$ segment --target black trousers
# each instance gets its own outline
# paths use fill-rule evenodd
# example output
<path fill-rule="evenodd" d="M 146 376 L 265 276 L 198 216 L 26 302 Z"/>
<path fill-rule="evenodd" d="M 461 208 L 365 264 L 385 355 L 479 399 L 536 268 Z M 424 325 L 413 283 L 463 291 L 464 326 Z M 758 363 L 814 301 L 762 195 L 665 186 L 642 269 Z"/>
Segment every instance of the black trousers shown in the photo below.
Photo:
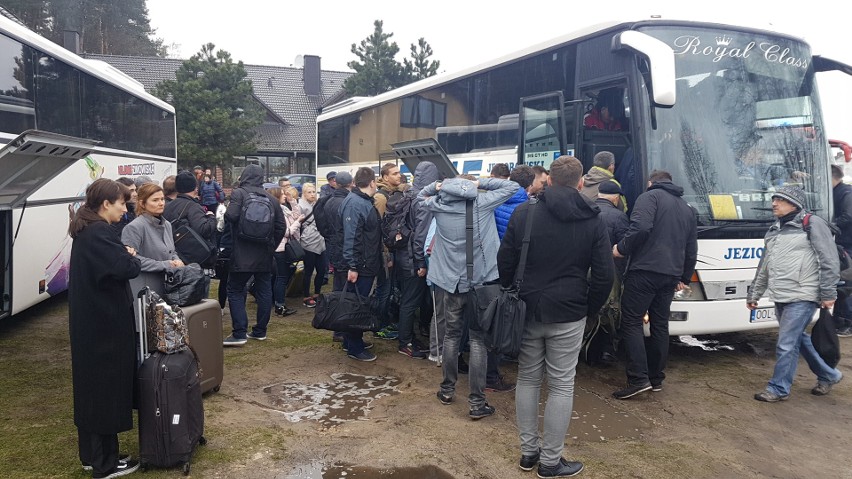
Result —
<path fill-rule="evenodd" d="M 675 288 L 680 278 L 663 274 L 639 270 L 628 271 L 621 300 L 622 315 L 621 328 L 622 342 L 627 356 L 626 375 L 630 386 L 644 385 L 648 383 L 661 384 L 665 377 L 664 370 L 667 362 L 669 341 L 669 316 Z M 651 334 L 649 338 L 643 336 L 643 317 L 647 311 L 649 317 Z"/>
<path fill-rule="evenodd" d="M 119 449 L 118 434 L 99 434 L 82 430 L 78 428 L 78 437 L 79 455 L 81 462 L 92 466 L 94 474 L 105 475 L 109 474 L 118 465 Z"/>
<path fill-rule="evenodd" d="M 401 293 L 399 308 L 399 346 L 404 347 L 409 343 L 413 343 L 416 337 L 414 325 L 417 310 L 423 302 L 423 298 L 427 291 L 426 278 L 407 274 L 401 272 L 398 276 L 398 280 Z"/>

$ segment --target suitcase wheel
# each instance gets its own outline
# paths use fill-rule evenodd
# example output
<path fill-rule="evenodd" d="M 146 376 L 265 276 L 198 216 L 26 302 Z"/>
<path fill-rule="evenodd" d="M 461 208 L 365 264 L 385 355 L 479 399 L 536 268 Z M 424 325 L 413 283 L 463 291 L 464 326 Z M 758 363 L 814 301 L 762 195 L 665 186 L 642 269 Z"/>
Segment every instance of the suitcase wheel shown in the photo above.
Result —
<path fill-rule="evenodd" d="M 216 386 L 211 390 L 214 392 L 219 392 L 221 385 L 218 385 Z"/>
<path fill-rule="evenodd" d="M 183 469 L 183 474 L 184 476 L 188 476 L 190 474 L 191 468 L 190 463 L 188 462 L 184 464 Z"/>
<path fill-rule="evenodd" d="M 142 472 L 146 472 L 148 469 L 148 465 L 146 462 L 142 461 L 139 462 L 139 467 Z"/>
<path fill-rule="evenodd" d="M 201 436 L 198 441 L 199 445 L 203 446 L 207 444 L 207 439 L 203 436 Z"/>

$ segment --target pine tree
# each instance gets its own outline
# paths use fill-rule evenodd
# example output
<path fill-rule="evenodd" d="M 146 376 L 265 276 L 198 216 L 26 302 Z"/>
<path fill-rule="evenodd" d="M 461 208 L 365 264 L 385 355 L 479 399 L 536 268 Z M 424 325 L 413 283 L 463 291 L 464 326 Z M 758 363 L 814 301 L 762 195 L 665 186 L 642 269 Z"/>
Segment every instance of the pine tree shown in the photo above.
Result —
<path fill-rule="evenodd" d="M 383 33 L 383 21 L 377 19 L 374 23 L 374 33 L 357 44 L 352 44 L 351 51 L 360 60 L 347 63 L 356 73 L 345 81 L 344 87 L 350 95 L 359 96 L 372 96 L 380 94 L 403 85 L 407 83 L 404 67 L 394 58 L 400 50 L 396 42 L 389 42 L 394 33 Z"/>
<path fill-rule="evenodd" d="M 411 44 L 410 49 L 410 54 L 411 60 L 407 59 L 403 60 L 405 72 L 412 82 L 436 75 L 441 62 L 436 60 L 432 61 L 428 60 L 433 54 L 433 50 L 422 36 L 418 41 L 418 45 Z"/>

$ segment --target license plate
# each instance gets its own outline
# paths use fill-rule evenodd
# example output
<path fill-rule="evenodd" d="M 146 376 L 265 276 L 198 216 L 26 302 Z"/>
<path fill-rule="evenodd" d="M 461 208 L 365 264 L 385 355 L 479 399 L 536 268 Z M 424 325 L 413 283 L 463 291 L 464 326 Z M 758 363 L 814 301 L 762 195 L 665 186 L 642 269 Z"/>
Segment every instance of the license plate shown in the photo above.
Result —
<path fill-rule="evenodd" d="M 766 308 L 758 308 L 750 312 L 750 322 L 755 323 L 771 321 L 775 320 L 775 307 L 768 307 Z"/>

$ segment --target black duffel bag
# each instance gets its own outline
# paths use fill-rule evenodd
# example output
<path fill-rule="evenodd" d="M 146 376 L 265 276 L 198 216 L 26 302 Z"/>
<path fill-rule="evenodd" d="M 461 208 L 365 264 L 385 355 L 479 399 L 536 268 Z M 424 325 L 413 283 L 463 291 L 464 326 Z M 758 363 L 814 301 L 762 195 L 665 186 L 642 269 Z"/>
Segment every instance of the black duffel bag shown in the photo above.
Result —
<path fill-rule="evenodd" d="M 163 298 L 169 305 L 187 306 L 201 302 L 207 295 L 209 283 L 209 278 L 198 264 L 193 263 L 179 268 L 168 268 L 165 273 Z"/>
<path fill-rule="evenodd" d="M 811 340 L 816 351 L 826 364 L 830 367 L 835 368 L 839 362 L 840 358 L 840 346 L 833 317 L 830 310 L 826 308 L 821 308 L 819 317 L 812 329 L 811 336 Z"/>
<path fill-rule="evenodd" d="M 343 291 L 336 291 L 326 294 L 319 295 L 312 324 L 314 328 L 323 329 L 339 332 L 351 332 L 355 333 L 371 331 L 377 331 L 380 326 L 379 318 L 372 310 L 370 297 L 362 296 L 355 291 L 348 290 L 350 285 L 355 286 L 348 281 Z"/>

